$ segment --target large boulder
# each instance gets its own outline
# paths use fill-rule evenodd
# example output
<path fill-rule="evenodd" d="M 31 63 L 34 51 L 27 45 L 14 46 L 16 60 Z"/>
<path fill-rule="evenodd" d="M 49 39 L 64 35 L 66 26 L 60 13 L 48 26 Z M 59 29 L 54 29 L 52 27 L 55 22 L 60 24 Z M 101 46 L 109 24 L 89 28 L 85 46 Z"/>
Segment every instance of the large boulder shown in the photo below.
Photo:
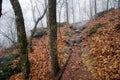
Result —
<path fill-rule="evenodd" d="M 41 29 L 36 29 L 36 30 L 33 36 L 35 38 L 41 38 L 42 36 L 47 34 L 47 32 L 45 30 Z"/>

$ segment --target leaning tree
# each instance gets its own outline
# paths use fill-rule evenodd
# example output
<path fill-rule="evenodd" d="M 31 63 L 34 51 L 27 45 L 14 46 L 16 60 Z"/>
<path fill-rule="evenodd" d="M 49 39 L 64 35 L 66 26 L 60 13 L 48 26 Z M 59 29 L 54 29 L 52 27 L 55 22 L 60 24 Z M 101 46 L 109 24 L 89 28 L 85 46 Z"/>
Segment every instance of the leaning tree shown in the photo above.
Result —
<path fill-rule="evenodd" d="M 10 0 L 11 3 L 15 14 L 16 24 L 17 33 L 18 41 L 19 51 L 20 55 L 21 69 L 21 70 L 23 74 L 23 80 L 27 80 L 28 79 L 28 75 L 30 70 L 30 64 L 28 58 L 28 45 L 26 36 L 25 27 L 23 16 L 22 12 L 21 7 L 18 0 Z"/>

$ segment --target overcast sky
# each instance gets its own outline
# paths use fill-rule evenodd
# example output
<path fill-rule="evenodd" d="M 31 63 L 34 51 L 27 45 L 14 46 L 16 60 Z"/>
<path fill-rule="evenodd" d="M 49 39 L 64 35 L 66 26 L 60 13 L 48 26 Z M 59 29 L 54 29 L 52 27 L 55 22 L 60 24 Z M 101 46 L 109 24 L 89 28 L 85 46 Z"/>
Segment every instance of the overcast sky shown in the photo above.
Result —
<path fill-rule="evenodd" d="M 79 20 L 90 18 L 88 17 L 90 12 L 89 11 L 89 0 L 73 0 L 74 2 L 73 1 L 74 8 L 75 18 L 75 22 L 81 21 Z M 31 5 L 30 0 L 19 0 L 19 1 L 21 5 L 25 21 L 25 23 L 27 26 L 31 26 L 35 25 L 33 23 L 33 19 L 31 9 Z M 11 17 L 15 16 L 14 15 L 13 10 L 10 3 L 10 0 L 3 0 L 3 6 L 2 4 L 3 8 L 3 14 L 6 13 L 6 14 L 2 16 L 1 20 L 6 20 L 6 18 Z M 43 8 L 44 2 L 44 0 L 32 0 L 33 4 L 34 7 L 35 5 L 34 1 L 39 1 L 36 3 L 40 9 L 40 13 L 42 14 L 44 10 Z M 103 6 L 101 7 L 102 4 L 106 4 L 102 1 L 107 1 L 105 0 L 97 0 L 97 7 L 99 12 L 100 10 L 101 12 L 102 8 L 106 8 Z M 72 22 L 72 15 L 71 4 L 73 3 L 69 3 L 69 7 L 70 11 L 69 9 L 70 22 Z M 62 21 L 66 20 L 65 19 L 65 10 L 66 9 L 62 8 L 62 16 L 61 14 L 62 18 Z M 36 20 L 38 16 L 38 15 L 37 11 L 36 13 L 35 11 L 36 15 Z M 45 22 L 45 17 L 43 20 L 44 24 Z M 79 13 L 79 7 L 80 5 L 80 10 L 81 10 Z M 71 2 L 71 0 L 68 1 Z M 109 0 L 111 1 L 113 0 Z"/>
<path fill-rule="evenodd" d="M 30 23 L 32 20 L 31 5 L 30 0 L 19 0 L 19 1 L 21 5 L 24 17 L 25 21 L 26 24 L 30 24 Z M 10 11 L 13 11 L 12 10 L 12 8 L 10 3 L 9 0 L 3 0 L 3 14 L 7 12 L 9 11 L 9 12 L 9 13 L 6 14 L 9 14 L 13 12 L 11 12 Z M 84 7 L 85 4 L 86 6 L 89 0 L 80 0 L 81 3 L 80 7 L 81 5 L 81 9 Z M 78 6 L 77 8 L 78 2 L 79 0 L 74 0 L 74 5 L 75 3 L 74 7 L 76 7 L 75 12 L 76 14 L 78 11 Z M 41 5 L 40 7 L 41 3 L 39 6 L 41 9 L 40 13 L 41 12 L 42 15 L 43 9 Z M 74 15 L 76 16 L 76 23 L 78 20 L 79 16 L 78 15 Z M 43 4 L 44 4 L 43 1 L 45 0 L 38 0 Z M 82 13 L 84 15 L 82 11 L 81 10 L 81 15 Z M 14 14 L 11 14 L 11 18 L 12 16 Z M 86 1 L 86 4 L 83 2 Z M 66 16 L 64 15 L 66 14 L 62 15 L 62 16 Z M 63 17 L 62 21 L 64 19 Z M 34 0 L 33 1 L 34 3 Z M 63 9 L 63 11 L 64 11 L 64 10 Z M 3 16 L 4 16 L 5 15 L 3 15 Z"/>

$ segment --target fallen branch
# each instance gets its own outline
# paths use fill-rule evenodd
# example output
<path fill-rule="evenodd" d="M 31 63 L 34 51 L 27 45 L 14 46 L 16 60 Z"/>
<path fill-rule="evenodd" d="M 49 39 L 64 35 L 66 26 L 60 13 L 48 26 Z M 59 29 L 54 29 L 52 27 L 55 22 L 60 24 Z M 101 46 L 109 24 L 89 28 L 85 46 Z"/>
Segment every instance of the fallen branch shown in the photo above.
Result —
<path fill-rule="evenodd" d="M 71 56 L 71 52 L 67 59 L 65 63 L 61 69 L 58 76 L 57 80 L 61 80 L 62 76 L 62 75 L 64 72 L 68 63 Z"/>

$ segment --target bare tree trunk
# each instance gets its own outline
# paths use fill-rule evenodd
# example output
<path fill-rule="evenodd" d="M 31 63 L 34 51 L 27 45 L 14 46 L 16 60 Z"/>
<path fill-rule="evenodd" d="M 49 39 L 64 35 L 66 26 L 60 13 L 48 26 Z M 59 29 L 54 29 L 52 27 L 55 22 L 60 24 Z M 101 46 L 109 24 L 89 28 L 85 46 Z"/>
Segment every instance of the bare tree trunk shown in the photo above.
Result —
<path fill-rule="evenodd" d="M 68 7 L 68 0 L 66 0 L 65 4 L 66 2 L 66 19 L 68 25 L 69 23 L 69 18 Z"/>
<path fill-rule="evenodd" d="M 91 0 L 89 0 L 90 8 L 90 17 L 92 20 L 93 15 L 92 17 L 92 5 Z"/>
<path fill-rule="evenodd" d="M 49 47 L 50 61 L 50 65 L 51 75 L 52 77 L 56 76 L 60 68 L 59 67 L 57 55 L 57 29 L 56 14 L 56 0 L 49 0 L 48 3 L 49 6 L 48 11 L 49 12 L 48 17 L 48 25 L 49 35 L 48 33 L 49 37 Z"/>
<path fill-rule="evenodd" d="M 109 0 L 107 0 L 107 5 L 106 10 L 110 9 L 109 8 Z"/>
<path fill-rule="evenodd" d="M 17 31 L 18 41 L 20 56 L 21 66 L 21 70 L 23 74 L 23 80 L 27 80 L 28 79 L 28 75 L 30 71 L 30 64 L 28 58 L 28 51 L 27 47 L 28 45 L 26 35 L 24 21 L 22 11 L 18 0 L 10 0 L 11 3 L 15 14 L 16 23 Z"/>
<path fill-rule="evenodd" d="M 2 0 L 0 0 L 0 18 L 2 14 Z"/>
<path fill-rule="evenodd" d="M 33 1 L 31 0 L 30 0 L 31 6 L 32 15 L 34 23 L 35 24 L 36 23 L 35 12 L 34 14 L 35 10 L 35 9 L 33 5 Z"/>
<path fill-rule="evenodd" d="M 75 23 L 75 19 L 74 10 L 74 1 L 72 0 L 72 9 L 73 19 L 73 23 Z"/>
<path fill-rule="evenodd" d="M 120 8 L 120 0 L 118 0 L 118 8 Z"/>
<path fill-rule="evenodd" d="M 62 41 L 62 36 L 60 28 L 61 24 L 60 25 L 61 19 L 61 14 L 64 3 L 64 1 L 63 1 L 60 6 L 60 9 L 58 10 L 59 16 L 58 14 L 59 18 L 59 30 L 60 38 Z"/>
<path fill-rule="evenodd" d="M 80 4 L 80 0 L 78 0 L 79 10 L 79 22 L 81 19 L 81 14 L 80 16 L 81 11 Z"/>
<path fill-rule="evenodd" d="M 97 4 L 96 0 L 95 1 L 95 16 L 97 13 Z"/>
<path fill-rule="evenodd" d="M 48 28 L 48 11 L 46 11 L 46 22 Z M 49 6 L 48 5 L 48 0 L 45 0 L 45 7 Z"/>

